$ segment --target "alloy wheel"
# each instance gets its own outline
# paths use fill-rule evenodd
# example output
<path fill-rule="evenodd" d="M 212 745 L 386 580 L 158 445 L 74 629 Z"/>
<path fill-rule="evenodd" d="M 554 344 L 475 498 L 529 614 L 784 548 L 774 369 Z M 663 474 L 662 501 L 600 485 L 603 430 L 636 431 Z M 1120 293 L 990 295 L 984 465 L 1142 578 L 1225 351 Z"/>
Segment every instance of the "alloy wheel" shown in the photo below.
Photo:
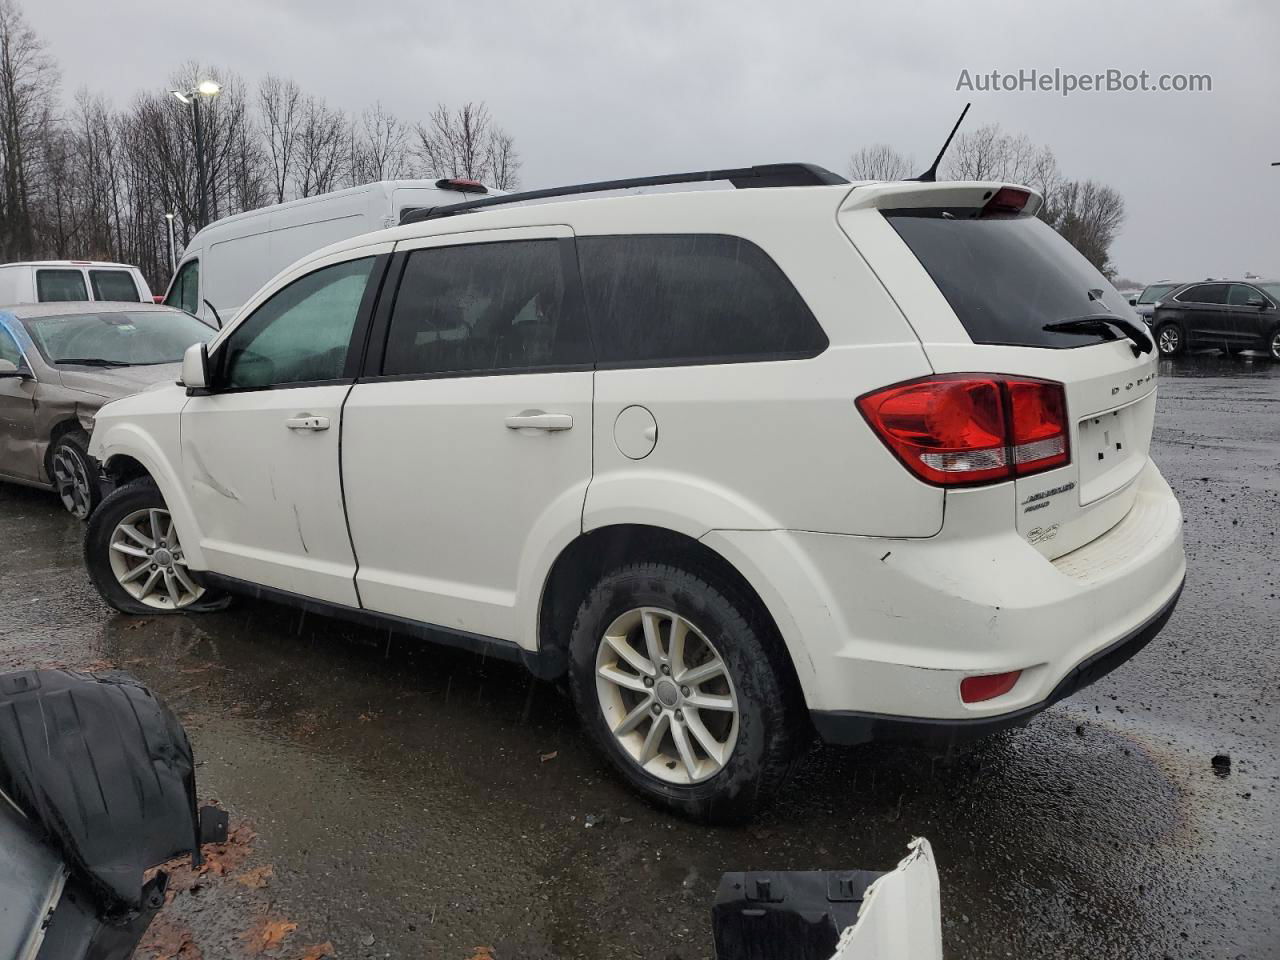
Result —
<path fill-rule="evenodd" d="M 655 607 L 641 607 L 624 612 L 609 625 L 600 641 L 596 659 L 596 689 L 605 723 L 624 752 L 647 773 L 669 784 L 688 785 L 712 778 L 727 764 L 737 741 L 740 718 L 739 700 L 723 658 L 707 638 L 691 621 L 676 613 Z"/>
<path fill-rule="evenodd" d="M 136 600 L 148 606 L 164 610 L 182 609 L 199 600 L 205 591 L 189 575 L 182 548 L 169 512 L 159 508 L 148 508 L 131 512 L 117 524 L 111 535 L 109 547 L 111 569 L 119 585 Z"/>
<path fill-rule="evenodd" d="M 1269 350 L 1272 359 L 1280 361 L 1280 330 L 1276 330 L 1273 334 L 1270 341 Z"/>
<path fill-rule="evenodd" d="M 55 488 L 65 508 L 78 519 L 87 519 L 92 501 L 92 488 L 87 466 L 75 451 L 64 445 L 56 450 L 52 460 L 52 471 Z"/>
<path fill-rule="evenodd" d="M 1158 338 L 1158 344 L 1161 354 L 1170 355 L 1176 352 L 1180 344 L 1180 334 L 1176 327 L 1171 326 L 1167 326 L 1160 331 Z"/>

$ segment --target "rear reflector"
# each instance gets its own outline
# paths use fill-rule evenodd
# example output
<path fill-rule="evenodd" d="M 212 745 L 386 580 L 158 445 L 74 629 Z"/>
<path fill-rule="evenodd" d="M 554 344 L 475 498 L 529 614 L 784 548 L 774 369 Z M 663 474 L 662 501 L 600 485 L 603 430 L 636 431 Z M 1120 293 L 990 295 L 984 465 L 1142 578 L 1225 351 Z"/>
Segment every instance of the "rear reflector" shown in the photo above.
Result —
<path fill-rule="evenodd" d="M 1016 684 L 1021 674 L 1021 670 L 997 674 L 966 677 L 961 681 L 960 688 L 961 700 L 966 703 L 974 703 L 990 700 L 1009 692 Z"/>
<path fill-rule="evenodd" d="M 1007 187 L 1002 187 L 994 193 L 984 206 L 980 214 L 981 217 L 1005 215 L 1015 215 L 1021 213 L 1029 199 L 1030 195 L 1028 191 Z"/>
<path fill-rule="evenodd" d="M 1065 391 L 1060 382 L 977 374 L 954 374 L 923 378 L 861 396 L 856 402 L 864 417 L 886 446 L 918 477 L 938 486 L 968 486 L 997 482 L 1069 464 Z"/>

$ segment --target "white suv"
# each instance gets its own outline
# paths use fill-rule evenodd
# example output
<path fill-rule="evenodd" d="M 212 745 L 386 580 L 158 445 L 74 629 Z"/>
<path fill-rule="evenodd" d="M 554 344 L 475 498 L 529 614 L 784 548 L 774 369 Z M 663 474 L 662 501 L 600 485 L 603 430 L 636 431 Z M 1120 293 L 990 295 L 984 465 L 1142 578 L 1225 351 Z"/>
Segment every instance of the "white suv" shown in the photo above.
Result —
<path fill-rule="evenodd" d="M 271 281 L 207 347 L 189 351 L 183 382 L 110 403 L 98 413 L 90 450 L 118 486 L 90 521 L 85 556 L 92 579 L 112 607 L 134 614 L 215 608 L 231 593 L 248 593 L 521 661 L 541 678 L 567 676 L 584 724 L 625 779 L 650 799 L 697 818 L 740 819 L 778 789 L 812 729 L 829 742 L 981 733 L 1020 722 L 1124 661 L 1159 631 L 1175 605 L 1185 573 L 1179 505 L 1147 453 L 1154 419 L 1156 355 L 1144 329 L 1112 285 L 1040 220 L 1036 193 L 995 183 L 848 183 L 816 167 L 785 165 L 638 181 L 646 185 L 721 177 L 741 188 L 554 200 L 616 183 L 506 197 L 409 215 L 403 225 L 320 250 Z"/>

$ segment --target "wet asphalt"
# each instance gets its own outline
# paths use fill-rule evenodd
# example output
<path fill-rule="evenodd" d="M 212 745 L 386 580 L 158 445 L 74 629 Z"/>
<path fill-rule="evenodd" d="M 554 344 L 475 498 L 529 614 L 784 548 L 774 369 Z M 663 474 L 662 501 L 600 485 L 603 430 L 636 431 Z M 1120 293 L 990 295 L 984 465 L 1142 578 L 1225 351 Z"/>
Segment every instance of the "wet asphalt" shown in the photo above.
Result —
<path fill-rule="evenodd" d="M 949 757 L 901 749 L 816 747 L 782 797 L 751 827 L 731 829 L 698 827 L 655 811 L 631 795 L 588 747 L 568 702 L 553 686 L 533 681 L 519 668 L 246 600 L 215 616 L 132 619 L 108 611 L 81 568 L 81 528 L 48 494 L 0 485 L 0 669 L 37 665 L 127 669 L 154 687 L 183 718 L 196 751 L 201 799 L 215 798 L 255 832 L 241 873 L 210 874 L 166 908 L 166 932 L 137 956 L 216 960 L 249 956 L 447 958 L 495 957 L 696 958 L 711 956 L 710 909 L 719 875 L 728 869 L 891 868 L 914 835 L 930 838 L 939 864 L 947 957 L 1280 958 L 1280 364 L 1203 355 L 1163 365 L 1153 454 L 1184 506 L 1189 575 L 1181 602 L 1165 631 L 1128 665 L 1016 730 Z M 1218 753 L 1231 756 L 1226 777 L 1210 763 Z"/>

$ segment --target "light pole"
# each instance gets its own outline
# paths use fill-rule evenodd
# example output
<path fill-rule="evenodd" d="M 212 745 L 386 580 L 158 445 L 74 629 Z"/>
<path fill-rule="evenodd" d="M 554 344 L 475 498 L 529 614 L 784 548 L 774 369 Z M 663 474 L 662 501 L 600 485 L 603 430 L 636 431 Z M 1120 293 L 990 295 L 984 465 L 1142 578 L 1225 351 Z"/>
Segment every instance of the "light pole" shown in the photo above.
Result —
<path fill-rule="evenodd" d="M 202 80 L 192 89 L 187 91 L 171 90 L 172 94 L 183 103 L 190 105 L 192 111 L 197 169 L 197 190 L 198 198 L 197 231 L 208 223 L 207 183 L 202 130 L 198 101 L 200 97 L 212 98 L 220 93 L 221 85 L 211 80 Z"/>
<path fill-rule="evenodd" d="M 169 253 L 171 269 L 171 277 L 176 271 L 175 239 L 174 234 L 174 224 L 175 214 L 171 212 L 164 214 L 167 221 Z"/>

